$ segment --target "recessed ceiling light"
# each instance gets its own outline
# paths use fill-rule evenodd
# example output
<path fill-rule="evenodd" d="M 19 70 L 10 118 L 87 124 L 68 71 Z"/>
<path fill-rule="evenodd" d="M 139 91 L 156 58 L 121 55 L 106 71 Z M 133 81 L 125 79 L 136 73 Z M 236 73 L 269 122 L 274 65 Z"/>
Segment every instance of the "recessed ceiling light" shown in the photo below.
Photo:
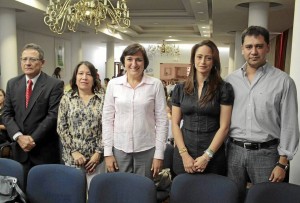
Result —
<path fill-rule="evenodd" d="M 164 41 L 172 42 L 181 41 L 178 39 L 167 39 Z"/>
<path fill-rule="evenodd" d="M 196 13 L 200 14 L 204 14 L 204 12 L 203 11 L 199 11 Z"/>

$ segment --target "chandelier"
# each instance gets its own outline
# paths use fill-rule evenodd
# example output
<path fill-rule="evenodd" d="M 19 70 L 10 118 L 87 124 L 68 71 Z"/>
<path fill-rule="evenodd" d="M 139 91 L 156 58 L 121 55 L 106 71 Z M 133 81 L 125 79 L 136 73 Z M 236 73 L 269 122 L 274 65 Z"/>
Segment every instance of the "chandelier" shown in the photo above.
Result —
<path fill-rule="evenodd" d="M 79 23 L 85 22 L 89 26 L 94 26 L 96 33 L 100 32 L 102 21 L 106 23 L 107 28 L 113 32 L 118 28 L 127 28 L 130 26 L 129 11 L 126 4 L 126 0 L 118 0 L 116 8 L 112 5 L 111 0 L 76 0 L 76 3 L 72 3 L 71 4 L 72 0 L 50 0 L 48 5 L 46 9 L 46 14 L 44 18 L 44 21 L 47 26 L 49 26 L 50 30 L 58 34 L 62 34 L 66 28 L 71 31 L 76 32 L 77 27 Z"/>
<path fill-rule="evenodd" d="M 179 46 L 177 46 L 174 44 L 165 44 L 165 40 L 162 41 L 164 42 L 160 45 L 149 45 L 148 49 L 147 50 L 148 54 L 151 56 L 158 54 L 163 55 L 172 56 L 176 56 L 176 57 L 180 56 L 180 53 Z"/>

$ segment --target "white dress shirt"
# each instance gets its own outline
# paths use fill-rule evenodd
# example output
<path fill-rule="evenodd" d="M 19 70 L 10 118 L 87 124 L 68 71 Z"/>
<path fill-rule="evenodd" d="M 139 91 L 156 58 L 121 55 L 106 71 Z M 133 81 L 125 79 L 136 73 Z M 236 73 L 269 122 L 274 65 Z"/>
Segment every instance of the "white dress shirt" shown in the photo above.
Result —
<path fill-rule="evenodd" d="M 132 88 L 127 81 L 127 75 L 125 75 L 114 79 L 109 82 L 106 92 L 103 110 L 102 125 L 103 123 L 103 135 L 102 140 L 104 148 L 104 156 L 112 156 L 113 154 L 112 148 L 115 147 L 116 149 L 124 151 L 125 153 L 142 152 L 155 147 L 155 151 L 154 158 L 159 159 L 164 159 L 164 154 L 165 144 L 167 139 L 168 127 L 168 121 L 166 111 L 165 112 L 166 104 L 165 95 L 163 86 L 160 80 L 146 75 L 144 75 L 140 84 L 136 88 Z"/>

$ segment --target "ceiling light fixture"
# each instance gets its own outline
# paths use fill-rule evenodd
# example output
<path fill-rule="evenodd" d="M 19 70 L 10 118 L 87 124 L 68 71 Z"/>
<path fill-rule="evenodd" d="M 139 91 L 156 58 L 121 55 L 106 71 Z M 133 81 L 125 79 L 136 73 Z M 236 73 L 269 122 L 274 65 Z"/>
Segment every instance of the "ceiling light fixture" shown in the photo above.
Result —
<path fill-rule="evenodd" d="M 180 56 L 180 51 L 179 46 L 177 46 L 174 44 L 165 44 L 165 40 L 164 39 L 162 44 L 154 45 L 149 45 L 147 51 L 147 52 L 149 55 L 150 56 L 156 55 L 157 54 L 170 56 L 176 56 L 176 57 Z"/>
<path fill-rule="evenodd" d="M 79 0 L 75 3 L 71 3 L 72 0 L 50 0 L 49 4 L 46 9 L 46 16 L 44 17 L 44 21 L 47 26 L 49 26 L 50 30 L 56 33 L 61 34 L 65 31 L 66 28 L 71 31 L 76 32 L 78 24 L 85 22 L 89 26 L 94 26 L 96 33 L 98 33 L 101 28 L 102 23 L 105 22 L 108 29 L 113 32 L 118 28 L 128 28 L 130 25 L 129 11 L 127 7 L 126 0 L 118 0 L 116 8 L 113 5 L 110 0 Z"/>

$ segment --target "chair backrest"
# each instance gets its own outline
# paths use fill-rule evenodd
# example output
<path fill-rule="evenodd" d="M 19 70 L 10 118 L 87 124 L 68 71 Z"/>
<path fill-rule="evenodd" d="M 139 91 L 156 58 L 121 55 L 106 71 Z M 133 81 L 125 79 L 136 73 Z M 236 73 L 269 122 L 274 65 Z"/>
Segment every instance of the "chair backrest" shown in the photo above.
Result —
<path fill-rule="evenodd" d="M 81 170 L 71 167 L 63 165 L 57 164 L 46 164 L 44 165 L 39 165 L 34 167 L 29 171 L 27 183 L 27 194 L 28 198 L 31 203 L 86 203 L 86 180 L 85 173 Z"/>
<path fill-rule="evenodd" d="M 172 176 L 172 178 L 174 178 L 176 174 L 174 173 L 173 168 L 173 158 L 174 150 L 174 146 L 170 145 L 172 144 L 167 143 L 166 146 L 165 152 L 164 153 L 164 157 L 163 168 L 169 168 Z"/>
<path fill-rule="evenodd" d="M 281 203 L 285 202 L 294 203 L 300 203 L 300 186 L 288 183 L 284 183 L 284 182 L 279 183 L 265 182 L 266 183 L 261 183 L 253 185 L 249 190 L 246 197 L 246 203 Z"/>
<path fill-rule="evenodd" d="M 0 159 L 0 175 L 7 176 L 11 176 L 17 178 L 20 187 L 24 192 L 24 174 L 23 167 L 20 163 L 16 161 L 11 159 L 1 158 Z"/>
<path fill-rule="evenodd" d="M 173 203 L 200 203 L 198 202 L 205 203 L 238 203 L 238 190 L 234 182 L 233 182 L 227 177 L 214 174 L 180 174 L 174 178 L 171 189 L 170 196 L 170 202 Z"/>
<path fill-rule="evenodd" d="M 125 173 L 117 172 L 115 173 L 105 173 L 97 175 L 92 179 L 89 190 L 88 197 L 88 203 L 148 203 L 156 203 L 156 189 L 153 181 L 146 177 L 131 173 Z"/>
<path fill-rule="evenodd" d="M 173 158 L 174 148 L 170 143 L 169 145 L 167 142 L 166 147 L 164 154 L 164 157 L 163 168 L 168 168 L 172 169 L 173 165 Z"/>

